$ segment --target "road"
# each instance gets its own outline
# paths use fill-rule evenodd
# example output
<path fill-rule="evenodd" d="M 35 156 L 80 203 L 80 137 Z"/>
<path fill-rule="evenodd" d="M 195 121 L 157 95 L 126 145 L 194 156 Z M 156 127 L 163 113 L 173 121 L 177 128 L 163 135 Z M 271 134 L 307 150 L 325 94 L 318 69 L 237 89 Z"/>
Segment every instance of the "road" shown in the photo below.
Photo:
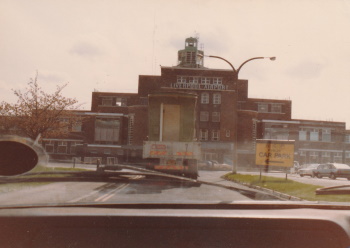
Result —
<path fill-rule="evenodd" d="M 235 191 L 203 184 L 200 185 L 166 178 L 150 178 L 138 175 L 128 175 L 126 176 L 113 176 L 113 181 L 103 182 L 79 182 L 73 181 L 45 183 L 38 185 L 31 185 L 31 183 L 24 183 L 25 188 L 13 189 L 6 190 L 7 185 L 1 185 L 0 190 L 0 201 L 4 204 L 43 204 L 68 203 L 74 204 L 85 203 L 110 203 L 114 202 L 123 203 L 138 203 L 142 202 L 146 203 L 157 202 L 176 202 L 180 203 L 187 202 L 226 202 L 236 200 L 252 200 Z M 219 177 L 228 172 L 222 171 L 200 171 L 200 180 L 216 183 L 221 183 L 240 188 L 245 188 L 244 186 L 223 180 Z"/>
<path fill-rule="evenodd" d="M 116 181 L 102 182 L 77 182 L 73 181 L 46 183 L 40 185 L 27 183 L 25 187 L 12 189 L 11 186 L 1 185 L 0 190 L 0 202 L 8 204 L 28 204 L 67 203 L 76 204 L 90 202 L 88 203 L 135 202 L 142 202 L 146 203 L 153 202 L 207 202 L 216 201 L 251 200 L 235 191 L 203 184 L 199 186 L 176 181 L 163 180 L 151 180 L 139 175 L 131 175 L 124 177 L 116 177 Z M 339 178 L 335 180 L 325 178 L 321 179 L 306 177 L 301 177 L 295 174 L 288 174 L 288 179 L 294 180 L 298 182 L 327 187 L 350 184 L 348 180 Z M 199 170 L 199 180 L 244 189 L 248 189 L 244 186 L 223 179 L 220 177 L 229 171 L 211 171 Z M 285 178 L 285 173 L 263 173 L 263 175 Z M 77 163 L 76 168 L 86 168 L 90 170 L 96 170 L 96 165 L 78 165 Z M 49 167 L 72 167 L 72 164 L 58 164 L 50 163 Z M 257 172 L 247 172 L 239 171 L 239 173 L 246 174 L 260 174 Z"/>

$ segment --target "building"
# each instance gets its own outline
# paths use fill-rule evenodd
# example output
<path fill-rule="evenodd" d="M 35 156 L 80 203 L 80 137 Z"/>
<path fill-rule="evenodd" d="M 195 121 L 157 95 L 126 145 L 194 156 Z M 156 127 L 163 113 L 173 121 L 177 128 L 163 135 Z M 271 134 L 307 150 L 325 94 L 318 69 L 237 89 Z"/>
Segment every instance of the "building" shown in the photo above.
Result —
<path fill-rule="evenodd" d="M 161 66 L 161 75 L 157 76 L 145 75 L 139 75 L 138 93 L 98 92 L 92 92 L 92 100 L 91 111 L 78 113 L 85 118 L 74 139 L 60 140 L 44 140 L 44 145 L 47 151 L 56 157 L 75 157 L 86 162 L 93 162 L 99 159 L 104 163 L 140 163 L 145 162 L 142 158 L 143 142 L 148 140 L 148 95 L 161 92 L 185 92 L 197 95 L 195 134 L 195 140 L 202 142 L 202 160 L 215 160 L 221 163 L 232 163 L 233 153 L 237 153 L 238 165 L 242 167 L 255 167 L 255 149 L 256 139 L 270 139 L 295 140 L 295 159 L 303 163 L 338 162 L 350 163 L 350 131 L 346 129 L 345 122 L 336 122 L 292 119 L 291 112 L 292 104 L 290 100 L 248 98 L 248 80 L 238 80 L 232 70 L 220 69 L 211 69 L 204 66 L 204 51 L 200 50 L 197 38 L 186 38 L 184 49 L 178 51 L 178 64 L 172 67 L 166 66 Z"/>

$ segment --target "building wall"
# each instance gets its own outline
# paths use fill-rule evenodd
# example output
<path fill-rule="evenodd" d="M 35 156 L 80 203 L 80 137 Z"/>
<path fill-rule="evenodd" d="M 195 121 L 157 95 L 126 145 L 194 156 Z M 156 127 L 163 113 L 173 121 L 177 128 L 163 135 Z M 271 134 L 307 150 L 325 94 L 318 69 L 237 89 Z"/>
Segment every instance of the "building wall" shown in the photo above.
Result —
<path fill-rule="evenodd" d="M 294 159 L 301 164 L 334 162 L 343 163 L 349 163 L 346 159 L 346 144 L 344 141 L 345 123 L 341 122 L 314 121 L 312 120 L 294 120 L 289 121 L 263 120 L 260 122 L 262 134 L 261 138 L 270 139 L 274 139 L 295 140 L 295 150 Z"/>
<path fill-rule="evenodd" d="M 288 100 L 263 99 L 250 98 L 245 101 L 240 101 L 239 104 L 240 110 L 248 110 L 257 111 L 259 114 L 259 119 L 283 120 L 291 120 L 292 103 Z"/>
<path fill-rule="evenodd" d="M 138 105 L 142 104 L 140 98 L 138 94 L 126 93 L 101 92 L 100 92 L 92 92 L 92 101 L 91 110 L 92 112 L 109 113 L 120 113 L 127 114 L 128 112 L 127 106 L 131 106 Z"/>
<path fill-rule="evenodd" d="M 139 106 L 131 106 L 129 109 L 129 123 L 131 119 L 131 118 L 135 118 L 131 121 L 133 121 L 133 138 L 129 139 L 127 144 L 129 145 L 138 146 L 142 146 L 144 141 L 148 140 L 148 108 L 147 106 L 143 106 L 137 105 Z"/>

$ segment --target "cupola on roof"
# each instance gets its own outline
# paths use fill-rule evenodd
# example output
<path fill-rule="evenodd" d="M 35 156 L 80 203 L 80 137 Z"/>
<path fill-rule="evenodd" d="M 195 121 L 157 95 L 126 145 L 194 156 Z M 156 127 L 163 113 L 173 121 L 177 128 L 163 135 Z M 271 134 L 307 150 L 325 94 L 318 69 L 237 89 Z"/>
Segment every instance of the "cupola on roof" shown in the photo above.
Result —
<path fill-rule="evenodd" d="M 203 51 L 198 49 L 198 38 L 197 38 L 190 37 L 185 40 L 185 49 L 181 50 L 178 51 L 178 65 L 179 67 L 198 68 L 202 68 L 204 65 L 204 53 Z"/>

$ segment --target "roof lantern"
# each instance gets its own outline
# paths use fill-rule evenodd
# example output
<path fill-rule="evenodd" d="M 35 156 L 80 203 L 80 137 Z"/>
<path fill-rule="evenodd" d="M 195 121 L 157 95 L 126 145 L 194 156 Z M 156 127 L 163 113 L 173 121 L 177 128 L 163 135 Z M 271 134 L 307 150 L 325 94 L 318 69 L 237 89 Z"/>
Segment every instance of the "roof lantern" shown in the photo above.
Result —
<path fill-rule="evenodd" d="M 203 51 L 198 49 L 198 38 L 196 38 L 190 37 L 185 40 L 185 49 L 181 50 L 178 51 L 178 65 L 179 67 L 198 68 L 203 68 L 204 64 L 204 53 Z"/>

